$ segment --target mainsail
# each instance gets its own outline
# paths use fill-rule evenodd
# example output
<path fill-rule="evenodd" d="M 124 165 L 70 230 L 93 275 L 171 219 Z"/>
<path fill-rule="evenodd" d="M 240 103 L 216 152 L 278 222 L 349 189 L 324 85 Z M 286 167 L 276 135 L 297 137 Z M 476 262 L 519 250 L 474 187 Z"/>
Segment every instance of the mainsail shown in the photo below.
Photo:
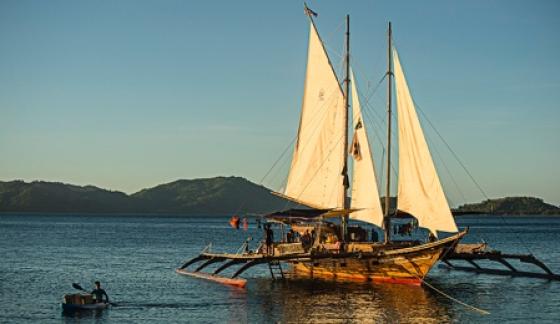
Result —
<path fill-rule="evenodd" d="M 394 78 L 395 77 L 398 118 L 399 155 L 398 210 L 408 213 L 417 218 L 420 226 L 427 228 L 436 235 L 438 230 L 448 232 L 457 232 L 458 230 L 451 213 L 426 142 L 404 74 L 395 48 L 393 48 Z"/>
<path fill-rule="evenodd" d="M 383 215 L 376 181 L 375 170 L 365 126 L 363 118 L 358 94 L 353 73 L 351 74 L 352 96 L 353 120 L 353 129 L 354 133 L 352 142 L 350 148 L 350 153 L 353 158 L 353 169 L 352 188 L 351 205 L 352 209 L 359 209 L 359 211 L 350 214 L 350 218 L 370 223 L 381 227 L 383 223 Z"/>
<path fill-rule="evenodd" d="M 345 154 L 344 149 L 344 96 L 322 42 L 312 21 L 311 21 L 306 75 L 301 116 L 297 141 L 295 145 L 292 162 L 284 194 L 301 203 L 320 208 L 330 208 L 343 207 L 345 202 L 341 201 L 343 189 L 343 171 Z"/>

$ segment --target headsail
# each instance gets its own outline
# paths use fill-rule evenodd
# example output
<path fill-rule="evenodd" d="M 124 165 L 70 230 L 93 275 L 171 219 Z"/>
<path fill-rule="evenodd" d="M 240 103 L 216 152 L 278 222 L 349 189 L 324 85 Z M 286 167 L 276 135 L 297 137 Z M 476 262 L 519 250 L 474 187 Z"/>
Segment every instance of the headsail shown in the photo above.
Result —
<path fill-rule="evenodd" d="M 351 74 L 352 96 L 353 120 L 353 127 L 354 133 L 352 143 L 350 147 L 350 153 L 354 159 L 353 167 L 351 207 L 360 210 L 350 214 L 350 218 L 366 222 L 377 225 L 381 227 L 383 223 L 383 215 L 376 181 L 375 170 L 360 104 L 353 73 Z"/>
<path fill-rule="evenodd" d="M 415 108 L 399 59 L 397 51 L 393 47 L 393 57 L 398 115 L 399 157 L 398 199 L 397 208 L 412 215 L 417 218 L 421 227 L 427 228 L 433 233 L 437 235 L 436 231 L 457 232 L 458 230 L 451 213 L 426 142 Z"/>
<path fill-rule="evenodd" d="M 345 155 L 344 148 L 344 97 L 338 81 L 321 40 L 311 19 L 307 66 L 301 117 L 297 141 L 295 145 L 291 167 L 285 191 L 285 195 L 293 198 L 298 201 L 323 208 L 343 207 L 345 202 L 341 201 L 344 180 L 342 175 Z"/>

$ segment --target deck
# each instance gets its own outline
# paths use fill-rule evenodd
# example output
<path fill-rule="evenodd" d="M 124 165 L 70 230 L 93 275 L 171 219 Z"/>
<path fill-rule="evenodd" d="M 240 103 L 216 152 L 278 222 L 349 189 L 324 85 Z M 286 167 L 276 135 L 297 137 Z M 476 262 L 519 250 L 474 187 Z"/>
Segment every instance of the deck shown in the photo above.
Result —
<path fill-rule="evenodd" d="M 508 254 L 493 250 L 489 250 L 486 244 L 456 244 L 457 237 L 453 236 L 439 241 L 413 246 L 384 246 L 380 244 L 365 243 L 349 244 L 345 252 L 331 249 L 322 249 L 317 247 L 306 252 L 299 243 L 274 243 L 274 250 L 272 254 L 250 252 L 240 253 L 218 253 L 205 250 L 195 257 L 185 262 L 175 271 L 179 274 L 191 276 L 239 287 L 244 287 L 247 280 L 237 277 L 250 268 L 262 264 L 268 264 L 272 278 L 278 277 L 285 278 L 280 263 L 294 263 L 316 261 L 323 259 L 342 259 L 347 258 L 380 260 L 387 257 L 412 255 L 418 251 L 440 246 L 447 246 L 440 258 L 443 267 L 449 270 L 465 271 L 485 274 L 560 280 L 560 275 L 554 273 L 541 261 L 532 255 Z M 520 270 L 511 264 L 512 259 L 521 263 L 536 265 L 542 272 Z M 485 266 L 477 261 L 487 261 L 496 262 L 506 268 L 500 269 L 490 268 Z M 237 270 L 229 277 L 220 276 L 223 271 L 234 266 L 238 266 Z M 203 272 L 209 265 L 220 264 L 213 272 Z M 191 272 L 187 268 L 196 264 L 197 265 Z M 458 261 L 466 262 L 468 266 L 458 264 Z"/>

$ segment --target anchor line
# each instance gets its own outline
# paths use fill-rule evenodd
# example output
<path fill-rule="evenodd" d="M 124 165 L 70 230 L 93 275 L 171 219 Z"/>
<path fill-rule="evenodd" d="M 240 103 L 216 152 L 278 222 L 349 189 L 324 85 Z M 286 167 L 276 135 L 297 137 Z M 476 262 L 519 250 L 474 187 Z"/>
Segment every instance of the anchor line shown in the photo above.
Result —
<path fill-rule="evenodd" d="M 485 310 L 468 304 L 458 299 L 451 296 L 439 289 L 430 284 L 425 280 L 421 278 L 417 277 L 419 279 L 428 287 L 434 291 L 447 298 L 463 306 L 468 309 L 472 310 L 483 315 L 489 315 L 490 313 L 491 312 Z"/>

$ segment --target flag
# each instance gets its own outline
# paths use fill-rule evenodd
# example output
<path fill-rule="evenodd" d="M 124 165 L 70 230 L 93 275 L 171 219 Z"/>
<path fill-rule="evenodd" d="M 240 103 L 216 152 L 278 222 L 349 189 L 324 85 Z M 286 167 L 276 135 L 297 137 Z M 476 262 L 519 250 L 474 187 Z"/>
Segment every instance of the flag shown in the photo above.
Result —
<path fill-rule="evenodd" d="M 356 132 L 355 132 L 352 143 L 350 149 L 350 153 L 356 161 L 360 161 L 362 158 L 360 145 Z"/>
<path fill-rule="evenodd" d="M 355 130 L 357 130 L 363 127 L 362 125 L 362 121 L 359 119 L 357 123 L 356 122 Z"/>
<path fill-rule="evenodd" d="M 311 17 L 311 16 L 316 17 L 318 16 L 318 14 L 309 8 L 305 5 L 304 10 L 305 14 Z"/>

